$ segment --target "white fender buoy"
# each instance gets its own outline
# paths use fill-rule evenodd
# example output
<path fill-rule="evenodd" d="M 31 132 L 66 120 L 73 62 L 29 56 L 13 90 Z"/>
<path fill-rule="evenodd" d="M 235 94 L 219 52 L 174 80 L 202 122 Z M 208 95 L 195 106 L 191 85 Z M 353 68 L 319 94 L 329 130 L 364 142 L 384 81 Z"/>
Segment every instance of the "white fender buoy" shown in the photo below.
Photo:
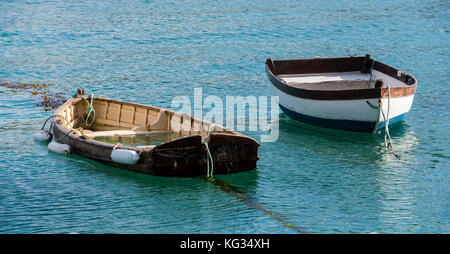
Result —
<path fill-rule="evenodd" d="M 139 159 L 140 158 L 138 153 L 135 151 L 123 149 L 114 149 L 111 154 L 111 158 L 113 161 L 118 163 L 125 164 L 133 165 L 137 163 Z"/>
<path fill-rule="evenodd" d="M 57 141 L 53 141 L 48 144 L 48 150 L 52 152 L 64 154 L 70 154 L 71 152 L 71 148 L 69 145 L 56 142 Z"/>
<path fill-rule="evenodd" d="M 41 141 L 41 142 L 50 140 L 51 138 L 52 140 L 52 134 L 46 130 L 42 130 L 44 129 L 38 131 L 33 134 L 33 139 L 37 141 Z"/>

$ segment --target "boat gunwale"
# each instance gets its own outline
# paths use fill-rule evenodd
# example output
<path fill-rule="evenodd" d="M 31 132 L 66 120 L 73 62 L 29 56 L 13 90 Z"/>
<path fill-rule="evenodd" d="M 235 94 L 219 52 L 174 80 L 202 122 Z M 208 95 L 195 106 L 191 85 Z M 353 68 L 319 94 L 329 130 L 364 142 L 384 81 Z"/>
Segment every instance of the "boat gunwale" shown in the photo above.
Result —
<path fill-rule="evenodd" d="M 337 90 L 331 90 L 309 89 L 291 85 L 287 82 L 279 77 L 279 75 L 296 74 L 329 73 L 340 73 L 348 71 L 360 71 L 365 74 L 371 69 L 368 66 L 373 64 L 373 69 L 388 76 L 396 79 L 402 82 L 403 86 L 390 88 L 390 96 L 393 98 L 414 95 L 417 85 L 417 81 L 414 77 L 384 63 L 371 59 L 369 55 L 363 56 L 357 56 L 330 58 L 284 59 L 286 60 L 273 60 L 270 58 L 265 62 L 266 72 L 271 83 L 277 88 L 283 92 L 292 96 L 302 98 L 316 100 L 347 100 L 362 99 L 383 98 L 388 97 L 388 87 L 383 87 L 373 88 Z M 301 72 L 294 68 L 288 69 L 288 73 L 277 73 L 276 63 L 290 63 L 305 64 L 309 62 L 314 64 L 308 67 L 307 71 Z M 339 66 L 332 66 L 340 62 L 345 63 Z"/>

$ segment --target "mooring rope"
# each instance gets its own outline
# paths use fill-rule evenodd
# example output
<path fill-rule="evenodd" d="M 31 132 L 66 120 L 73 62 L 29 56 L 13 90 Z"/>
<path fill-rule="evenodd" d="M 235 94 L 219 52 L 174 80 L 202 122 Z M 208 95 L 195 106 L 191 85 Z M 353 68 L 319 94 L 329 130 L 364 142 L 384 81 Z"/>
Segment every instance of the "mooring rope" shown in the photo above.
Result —
<path fill-rule="evenodd" d="M 73 130 L 71 130 L 63 135 L 61 138 L 55 138 L 55 141 L 58 142 L 65 138 L 66 137 L 74 133 L 75 132 L 74 128 Z"/>
<path fill-rule="evenodd" d="M 52 115 L 46 119 L 41 129 L 43 130 L 44 129 L 46 124 L 47 124 L 48 120 L 49 120 L 55 117 L 59 117 L 66 121 L 67 124 L 68 122 L 67 120 L 64 116 L 60 115 Z"/>
<path fill-rule="evenodd" d="M 387 111 L 385 115 L 382 105 L 382 100 L 380 100 L 380 106 L 381 112 L 383 116 L 385 123 L 385 133 L 384 140 L 385 146 L 396 158 L 400 159 L 398 155 L 396 155 L 393 149 L 392 145 L 392 141 L 391 136 L 389 130 L 389 126 L 390 116 L 389 118 L 390 110 L 390 97 L 391 99 L 390 91 L 390 87 L 391 86 L 387 85 L 388 97 L 388 102 Z"/>
<path fill-rule="evenodd" d="M 207 154 L 207 158 L 206 162 L 207 166 L 207 178 L 213 178 L 214 163 L 213 158 L 210 151 L 208 144 L 205 137 L 205 139 L 202 139 L 202 144 L 204 144 L 206 148 Z M 210 168 L 210 163 L 211 165 L 211 171 Z"/>
<path fill-rule="evenodd" d="M 82 97 L 86 102 L 87 104 L 86 112 L 85 123 L 88 127 L 92 125 L 95 121 L 96 116 L 94 107 L 93 106 L 94 96 L 92 93 L 91 98 L 91 102 L 89 102 L 86 98 Z M 91 116 L 92 113 L 92 119 L 90 122 L 89 119 Z"/>
<path fill-rule="evenodd" d="M 204 178 L 204 180 L 208 182 L 213 184 L 221 189 L 221 190 L 234 196 L 244 203 L 249 207 L 260 211 L 266 215 L 276 220 L 286 227 L 300 234 L 310 233 L 312 232 L 307 232 L 304 228 L 297 226 L 291 223 L 288 219 L 281 215 L 267 208 L 261 203 L 256 199 L 237 187 L 226 182 L 226 181 L 216 178 Z"/>

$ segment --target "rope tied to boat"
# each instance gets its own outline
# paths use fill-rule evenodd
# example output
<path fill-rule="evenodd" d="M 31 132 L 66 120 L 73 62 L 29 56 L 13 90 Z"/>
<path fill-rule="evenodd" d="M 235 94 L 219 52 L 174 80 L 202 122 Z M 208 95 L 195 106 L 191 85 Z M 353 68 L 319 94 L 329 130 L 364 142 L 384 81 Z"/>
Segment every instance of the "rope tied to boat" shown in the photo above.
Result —
<path fill-rule="evenodd" d="M 390 91 L 390 87 L 391 86 L 387 85 L 388 99 L 387 111 L 385 115 L 383 108 L 382 101 L 380 98 L 380 107 L 383 118 L 385 122 L 385 134 L 384 139 L 385 147 L 398 159 L 400 159 L 401 158 L 397 155 L 395 153 L 392 146 L 392 141 L 391 136 L 389 130 L 389 125 L 390 117 L 389 119 L 390 107 L 390 97 L 391 99 Z"/>
<path fill-rule="evenodd" d="M 48 121 L 49 120 L 55 117 L 58 117 L 62 119 L 68 123 L 67 119 L 64 116 L 60 115 L 51 115 L 51 116 L 47 118 L 44 122 L 43 126 L 42 126 L 41 130 L 45 130 L 44 129 Z M 53 123 L 54 122 L 52 122 L 49 129 L 50 130 Z"/>
<path fill-rule="evenodd" d="M 55 141 L 58 142 L 62 140 L 66 137 L 71 135 L 71 134 L 75 133 L 75 130 L 74 129 L 70 130 L 71 131 L 65 133 L 62 137 L 58 138 L 55 137 Z M 69 141 L 70 143 L 70 138 Z"/>
<path fill-rule="evenodd" d="M 37 131 L 33 134 L 33 138 L 34 140 L 42 142 L 51 140 L 53 137 L 52 130 L 53 120 L 51 123 L 48 130 L 45 130 L 45 127 L 47 123 L 49 120 L 54 118 L 55 117 L 60 117 L 64 119 L 64 117 L 57 115 L 52 115 L 45 120 L 44 123 L 39 131 Z"/>
<path fill-rule="evenodd" d="M 202 138 L 202 143 L 206 148 L 207 154 L 207 158 L 206 162 L 207 166 L 207 177 L 208 179 L 212 179 L 213 178 L 214 164 L 213 158 L 209 148 L 208 143 L 206 139 L 207 138 L 203 139 Z M 210 168 L 210 163 L 211 165 L 211 171 Z"/>
<path fill-rule="evenodd" d="M 95 110 L 93 104 L 94 100 L 94 96 L 92 93 L 90 100 L 91 98 L 90 103 L 86 98 L 82 97 L 86 102 L 87 103 L 86 114 L 84 121 L 85 121 L 86 126 L 90 127 L 95 121 L 96 117 L 96 115 Z M 92 119 L 90 121 L 89 119 L 92 115 Z"/>

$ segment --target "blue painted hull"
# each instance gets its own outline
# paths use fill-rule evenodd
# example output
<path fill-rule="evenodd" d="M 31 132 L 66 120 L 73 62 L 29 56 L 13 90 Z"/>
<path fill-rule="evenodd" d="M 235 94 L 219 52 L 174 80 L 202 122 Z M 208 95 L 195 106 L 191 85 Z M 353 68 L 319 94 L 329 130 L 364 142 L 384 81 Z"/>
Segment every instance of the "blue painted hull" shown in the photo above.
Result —
<path fill-rule="evenodd" d="M 279 106 L 285 114 L 294 119 L 301 122 L 308 124 L 326 128 L 338 129 L 351 131 L 364 132 L 373 132 L 376 126 L 376 122 L 371 122 L 351 120 L 343 120 L 329 119 L 319 118 L 302 114 L 288 109 L 280 104 Z M 404 118 L 405 114 L 403 114 L 389 120 L 389 127 L 393 126 L 399 122 Z M 377 130 L 385 130 L 385 122 L 380 122 Z"/>

